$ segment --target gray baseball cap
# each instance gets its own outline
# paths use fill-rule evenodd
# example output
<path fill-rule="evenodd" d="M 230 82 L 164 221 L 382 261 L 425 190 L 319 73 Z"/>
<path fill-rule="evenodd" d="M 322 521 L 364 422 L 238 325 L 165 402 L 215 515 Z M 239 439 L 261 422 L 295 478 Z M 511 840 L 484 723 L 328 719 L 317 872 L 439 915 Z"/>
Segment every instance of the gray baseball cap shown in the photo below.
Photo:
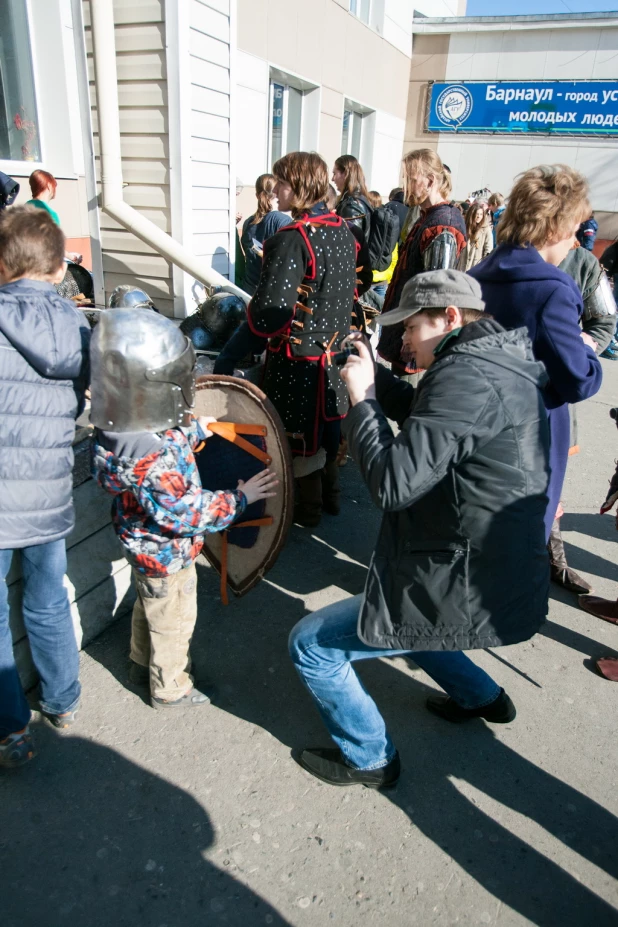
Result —
<path fill-rule="evenodd" d="M 452 269 L 443 269 L 419 273 L 407 282 L 403 288 L 399 304 L 395 309 L 386 312 L 379 317 L 379 324 L 388 326 L 402 321 L 410 316 L 429 308 L 445 308 L 452 305 L 462 309 L 466 308 L 484 311 L 485 307 L 480 286 L 476 279 L 463 272 Z"/>

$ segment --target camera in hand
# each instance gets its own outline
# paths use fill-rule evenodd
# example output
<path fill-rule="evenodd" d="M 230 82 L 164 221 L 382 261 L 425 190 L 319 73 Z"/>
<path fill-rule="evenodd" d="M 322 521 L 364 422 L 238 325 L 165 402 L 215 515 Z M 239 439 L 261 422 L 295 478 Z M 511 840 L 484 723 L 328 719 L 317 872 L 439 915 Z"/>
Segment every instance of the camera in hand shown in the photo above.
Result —
<path fill-rule="evenodd" d="M 353 347 L 350 348 L 347 348 L 333 355 L 333 361 L 336 365 L 340 367 L 345 365 L 348 359 L 352 355 L 358 356 L 358 351 Z"/>

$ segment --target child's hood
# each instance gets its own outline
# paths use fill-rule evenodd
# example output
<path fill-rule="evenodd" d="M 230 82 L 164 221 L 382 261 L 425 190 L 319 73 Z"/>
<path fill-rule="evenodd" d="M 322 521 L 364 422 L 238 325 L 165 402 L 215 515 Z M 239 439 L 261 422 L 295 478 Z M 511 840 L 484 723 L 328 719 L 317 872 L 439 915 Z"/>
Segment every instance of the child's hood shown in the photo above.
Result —
<path fill-rule="evenodd" d="M 87 338 L 89 331 L 86 321 L 70 302 L 60 297 L 51 285 L 45 282 L 24 279 L 0 286 L 0 331 L 8 341 L 40 375 L 47 378 L 74 379 L 78 377 L 82 369 L 84 351 L 87 351 Z"/>
<path fill-rule="evenodd" d="M 143 461 L 164 448 L 164 438 L 159 434 L 147 432 L 116 433 L 103 431 L 97 429 L 95 433 L 94 456 L 94 465 L 100 485 L 109 492 L 116 493 L 133 489 L 143 477 Z"/>

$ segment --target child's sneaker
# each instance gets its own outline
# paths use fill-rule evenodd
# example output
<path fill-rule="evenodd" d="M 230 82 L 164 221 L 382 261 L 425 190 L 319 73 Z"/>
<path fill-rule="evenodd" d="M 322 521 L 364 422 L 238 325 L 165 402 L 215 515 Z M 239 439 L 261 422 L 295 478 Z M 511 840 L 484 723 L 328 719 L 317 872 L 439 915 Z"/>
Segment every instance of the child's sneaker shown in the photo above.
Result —
<path fill-rule="evenodd" d="M 27 762 L 35 757 L 36 753 L 32 739 L 27 726 L 22 730 L 11 734 L 5 739 L 0 741 L 0 767 L 9 768 L 14 768 L 23 765 Z"/>
<path fill-rule="evenodd" d="M 74 710 L 56 714 L 53 713 L 43 712 L 41 713 L 56 727 L 62 729 L 69 728 L 75 723 L 78 711 L 78 706 Z"/>
<path fill-rule="evenodd" d="M 618 341 L 613 340 L 608 346 L 600 355 L 602 358 L 614 360 L 618 360 Z"/>

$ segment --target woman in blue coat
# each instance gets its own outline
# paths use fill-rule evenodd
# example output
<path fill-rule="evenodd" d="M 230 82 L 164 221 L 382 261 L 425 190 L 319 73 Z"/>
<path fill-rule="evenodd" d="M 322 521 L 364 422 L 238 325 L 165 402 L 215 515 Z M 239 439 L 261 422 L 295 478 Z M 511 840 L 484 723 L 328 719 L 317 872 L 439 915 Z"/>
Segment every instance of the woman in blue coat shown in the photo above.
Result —
<path fill-rule="evenodd" d="M 582 220 L 590 215 L 587 183 L 582 175 L 565 165 L 544 165 L 528 170 L 517 179 L 498 227 L 498 246 L 488 257 L 469 272 L 481 285 L 487 312 L 507 329 L 527 327 L 536 358 L 545 364 L 550 379 L 543 395 L 550 425 L 550 457 L 551 475 L 548 490 L 549 499 L 545 520 L 548 539 L 558 509 L 566 468 L 570 443 L 570 422 L 568 404 L 579 402 L 596 394 L 602 383 L 601 365 L 595 353 L 593 340 L 581 330 L 579 323 L 583 310 L 582 297 L 573 279 L 557 267 L 574 244 L 576 233 Z"/>

